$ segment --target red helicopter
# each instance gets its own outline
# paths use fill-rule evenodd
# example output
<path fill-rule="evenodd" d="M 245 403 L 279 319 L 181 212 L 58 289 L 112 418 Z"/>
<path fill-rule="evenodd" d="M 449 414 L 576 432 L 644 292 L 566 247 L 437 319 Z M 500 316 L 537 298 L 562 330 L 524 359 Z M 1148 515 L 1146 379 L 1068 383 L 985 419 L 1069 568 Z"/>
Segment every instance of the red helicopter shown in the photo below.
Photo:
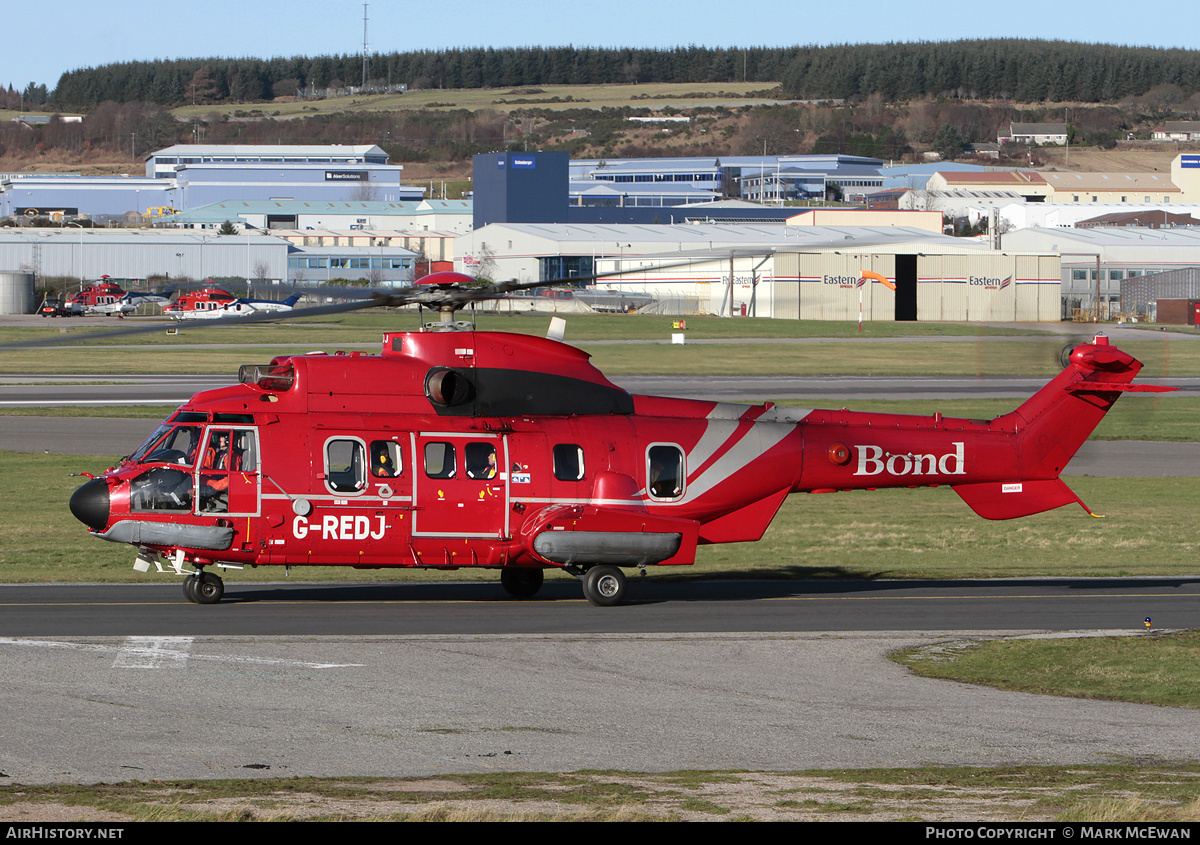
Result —
<path fill-rule="evenodd" d="M 610 382 L 580 350 L 553 339 L 476 330 L 452 318 L 468 302 L 543 283 L 467 290 L 468 277 L 446 271 L 373 305 L 418 304 L 438 309 L 443 318 L 421 330 L 385 333 L 380 354 L 347 353 L 280 356 L 266 364 L 241 367 L 239 385 L 198 393 L 164 422 L 130 457 L 79 487 L 70 500 L 71 511 L 97 537 L 138 547 L 136 568 L 184 575 L 184 595 L 191 602 L 216 603 L 225 589 L 213 567 L 340 565 L 362 568 L 493 568 L 510 596 L 529 597 L 539 592 L 546 569 L 559 568 L 581 578 L 585 598 L 597 606 L 618 605 L 627 593 L 626 569 L 692 564 L 698 545 L 759 540 L 789 493 L 948 485 L 982 518 L 1009 519 L 1081 502 L 1058 475 L 1123 391 L 1171 389 L 1131 383 L 1142 365 L 1101 336 L 1072 350 L 1065 369 L 1015 411 L 992 420 L 799 409 L 632 395 Z M 364 307 L 360 302 L 306 310 L 327 313 Z"/>
<path fill-rule="evenodd" d="M 301 297 L 298 293 L 281 302 L 270 300 L 237 297 L 225 290 L 214 287 L 206 287 L 200 290 L 181 294 L 172 302 L 163 307 L 163 314 L 175 320 L 219 319 L 227 317 L 267 311 L 291 311 Z"/>
<path fill-rule="evenodd" d="M 76 315 L 101 313 L 108 314 L 116 313 L 116 305 L 126 293 L 118 284 L 107 281 L 109 276 L 102 276 L 98 283 L 85 286 L 77 293 L 68 299 L 65 308 L 67 313 Z"/>
<path fill-rule="evenodd" d="M 127 292 L 118 284 L 107 280 L 111 277 L 104 275 L 97 284 L 88 285 L 72 297 L 55 312 L 44 307 L 42 311 L 43 316 L 101 315 L 122 317 L 133 312 L 143 303 L 157 303 L 166 302 L 166 297 L 158 294 L 133 292 Z"/>

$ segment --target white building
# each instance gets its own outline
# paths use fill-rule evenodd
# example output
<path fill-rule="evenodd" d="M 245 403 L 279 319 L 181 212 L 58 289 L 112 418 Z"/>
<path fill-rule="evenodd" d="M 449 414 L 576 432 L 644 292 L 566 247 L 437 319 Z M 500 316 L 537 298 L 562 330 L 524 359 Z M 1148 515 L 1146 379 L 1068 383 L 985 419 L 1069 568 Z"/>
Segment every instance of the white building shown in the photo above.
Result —
<path fill-rule="evenodd" d="M 645 226 L 625 225 L 492 224 L 460 239 L 456 269 L 471 274 L 522 281 L 592 279 L 596 289 L 651 295 L 667 313 L 771 316 L 788 319 L 856 320 L 861 309 L 865 320 L 1058 320 L 1060 275 L 1057 256 L 998 253 L 979 243 L 903 226 L 803 226 L 699 224 Z"/>

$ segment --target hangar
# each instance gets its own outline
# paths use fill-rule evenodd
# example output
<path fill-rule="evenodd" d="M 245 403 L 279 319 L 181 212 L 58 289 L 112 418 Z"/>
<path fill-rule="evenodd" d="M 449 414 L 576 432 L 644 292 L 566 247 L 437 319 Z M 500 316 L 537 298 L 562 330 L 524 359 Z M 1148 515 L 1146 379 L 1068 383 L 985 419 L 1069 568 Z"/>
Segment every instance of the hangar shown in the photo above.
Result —
<path fill-rule="evenodd" d="M 1058 321 L 1061 277 L 1058 255 L 994 251 L 984 245 L 915 228 L 698 224 L 664 226 L 536 224 L 493 224 L 461 238 L 456 268 L 495 280 L 513 278 L 523 281 L 598 277 L 596 289 L 651 295 L 662 313 L 744 315 L 811 320 L 857 320 L 861 306 L 863 319 L 885 321 Z"/>

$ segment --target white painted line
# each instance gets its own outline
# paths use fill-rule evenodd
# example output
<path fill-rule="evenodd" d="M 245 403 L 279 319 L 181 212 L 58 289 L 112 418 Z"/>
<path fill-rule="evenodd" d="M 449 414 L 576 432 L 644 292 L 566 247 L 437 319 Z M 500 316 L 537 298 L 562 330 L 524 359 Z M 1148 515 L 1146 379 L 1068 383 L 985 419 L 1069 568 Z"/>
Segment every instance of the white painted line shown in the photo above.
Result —
<path fill-rule="evenodd" d="M 144 644 L 149 641 L 187 641 L 190 647 L 193 638 L 147 637 L 130 637 L 120 646 L 91 643 L 75 643 L 59 641 L 33 640 L 0 637 L 0 646 L 12 646 L 87 651 L 103 653 L 115 653 L 119 660 L 121 652 L 126 652 L 132 657 L 136 651 L 143 659 L 153 649 Z M 265 657 L 197 654 L 185 650 L 185 660 L 201 661 L 310 669 L 361 668 L 366 664 L 348 663 L 322 663 Z M 136 647 L 130 645 L 131 640 L 139 640 L 144 642 Z M 115 659 L 113 668 L 142 668 L 118 666 Z M 165 658 L 171 649 L 161 649 Z M 173 650 L 178 655 L 179 648 Z"/>
<path fill-rule="evenodd" d="M 154 669 L 167 667 L 174 668 L 185 668 L 193 640 L 193 637 L 140 637 L 134 636 L 127 638 L 118 651 L 113 663 L 114 669 Z"/>

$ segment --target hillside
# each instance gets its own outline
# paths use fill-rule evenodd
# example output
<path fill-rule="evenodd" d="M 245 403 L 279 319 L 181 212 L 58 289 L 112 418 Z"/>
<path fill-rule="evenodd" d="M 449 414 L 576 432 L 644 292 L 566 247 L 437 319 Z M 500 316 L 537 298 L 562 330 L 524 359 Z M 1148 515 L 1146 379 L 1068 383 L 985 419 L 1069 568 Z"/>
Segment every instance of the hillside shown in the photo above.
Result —
<path fill-rule="evenodd" d="M 1062 150 L 1038 149 L 1038 157 L 1047 164 L 1062 169 L 1096 172 L 1120 172 L 1129 173 L 1158 171 L 1169 173 L 1173 161 L 1180 153 L 1194 149 L 1195 145 L 1164 144 L 1162 149 L 1125 148 L 1121 145 L 1112 150 L 1099 150 L 1091 148 L 1071 148 L 1069 152 Z M 1069 168 L 1065 165 L 1069 155 Z"/>
<path fill-rule="evenodd" d="M 420 90 L 402 94 L 361 95 L 310 100 L 282 97 L 268 103 L 183 106 L 170 110 L 143 104 L 104 104 L 86 115 L 83 123 L 18 127 L 0 113 L 0 171 L 75 172 L 87 175 L 143 174 L 145 153 L 176 143 L 239 144 L 380 144 L 404 170 L 409 182 L 467 177 L 472 154 L 498 149 L 565 150 L 575 158 L 766 155 L 843 152 L 895 161 L 920 161 L 922 152 L 936 146 L 937 130 L 952 124 L 968 142 L 991 140 L 1010 123 L 1061 120 L 1064 104 L 1023 104 L 1005 100 L 922 99 L 891 104 L 876 96 L 851 104 L 786 100 L 773 82 L 743 83 L 662 83 L 541 86 L 493 89 Z M 1190 102 L 1176 101 L 1177 113 L 1164 112 L 1160 98 L 1117 107 L 1070 103 L 1068 107 L 1077 139 L 1111 138 L 1135 133 L 1144 138 L 1166 113 L 1190 118 Z M 1158 146 L 1144 141 L 1120 142 L 1109 151 L 1076 143 L 1069 151 L 1069 169 L 1117 172 L 1166 171 L 1183 145 Z M 1030 150 L 1040 166 L 1067 167 L 1068 152 L 1053 147 Z M 657 124 L 629 120 L 659 114 L 688 117 L 687 123 Z M 1020 152 L 1012 160 L 980 163 L 1027 167 L 1029 156 Z"/>

